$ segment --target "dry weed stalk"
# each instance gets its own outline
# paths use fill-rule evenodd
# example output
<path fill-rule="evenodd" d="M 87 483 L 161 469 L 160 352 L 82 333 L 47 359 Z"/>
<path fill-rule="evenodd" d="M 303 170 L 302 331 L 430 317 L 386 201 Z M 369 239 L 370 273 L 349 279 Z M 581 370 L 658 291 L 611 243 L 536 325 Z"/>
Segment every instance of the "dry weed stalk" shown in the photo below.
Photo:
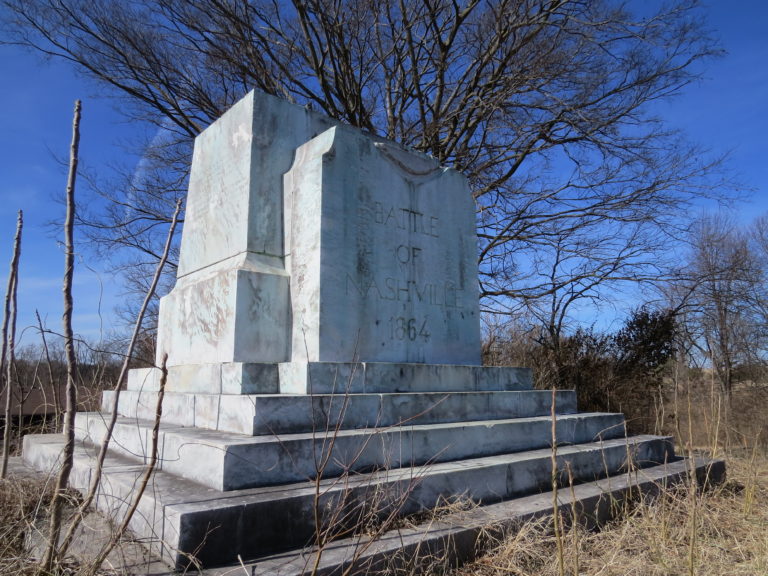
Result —
<path fill-rule="evenodd" d="M 59 422 L 62 412 L 62 405 L 58 386 L 53 374 L 52 363 L 46 337 L 46 330 L 45 330 L 38 310 L 36 308 L 35 313 L 44 353 L 48 370 L 49 385 L 51 385 L 54 402 L 54 410 L 55 414 L 54 425 L 55 429 L 59 430 Z"/>
<path fill-rule="evenodd" d="M 331 395 L 322 420 L 317 417 L 311 379 L 309 383 L 313 432 L 314 484 L 313 503 L 314 525 L 314 550 L 307 560 L 306 570 L 313 575 L 321 572 L 321 560 L 331 542 L 344 538 L 353 538 L 352 555 L 346 560 L 340 576 L 365 573 L 372 567 L 369 560 L 363 560 L 367 551 L 387 532 L 398 527 L 413 491 L 421 479 L 421 474 L 414 474 L 394 482 L 392 488 L 381 488 L 395 464 L 389 459 L 382 463 L 378 472 L 370 475 L 366 483 L 354 481 L 354 470 L 373 441 L 380 439 L 383 451 L 391 447 L 392 439 L 387 436 L 404 425 L 421 417 L 443 401 L 444 397 L 422 411 L 392 425 L 380 427 L 382 405 L 375 422 L 368 427 L 362 441 L 344 461 L 342 473 L 329 481 L 323 481 L 330 466 L 341 464 L 336 449 L 343 428 L 344 420 L 352 395 L 351 388 L 359 364 L 353 361 L 353 368 L 348 377 L 343 391 L 337 391 L 338 373 L 334 378 Z M 389 562 L 403 564 L 403 558 L 391 558 Z M 424 559 L 413 557 L 412 562 Z M 439 458 L 439 453 L 432 458 Z"/>
<path fill-rule="evenodd" d="M 343 424 L 344 417 L 349 403 L 349 392 L 357 367 L 356 362 L 347 380 L 346 389 L 342 396 L 342 404 L 334 424 L 330 420 L 333 416 L 333 400 L 336 396 L 332 394 L 324 431 L 321 435 L 321 445 L 318 453 L 318 444 L 313 440 L 317 438 L 316 421 L 314 410 L 314 397 L 311 377 L 309 381 L 310 400 L 313 412 L 312 417 L 313 438 L 312 447 L 315 471 L 313 501 L 313 509 L 315 533 L 315 556 L 311 574 L 317 574 L 325 548 L 333 536 L 329 529 L 337 528 L 339 520 L 339 509 L 344 507 L 344 498 L 335 506 L 330 518 L 324 518 L 324 507 L 322 503 L 324 495 L 334 488 L 337 482 L 348 482 L 348 471 L 343 474 L 327 489 L 323 490 L 321 482 L 329 464 L 334 455 L 334 448 Z M 358 460 L 364 445 L 353 458 L 353 462 Z M 334 377 L 333 389 L 335 390 L 338 373 Z M 345 492 L 349 489 L 345 485 Z"/>
<path fill-rule="evenodd" d="M 705 576 L 751 576 L 768 573 L 768 540 L 765 528 L 768 524 L 768 456 L 759 443 L 761 429 L 756 429 L 751 437 L 745 436 L 739 441 L 750 446 L 748 451 L 722 439 L 725 414 L 716 388 L 712 396 L 698 395 L 681 366 L 674 374 L 674 411 L 676 418 L 677 437 L 682 445 L 680 452 L 689 458 L 695 455 L 697 446 L 706 447 L 728 458 L 729 482 L 705 491 L 706 479 L 697 481 L 692 469 L 684 483 L 672 486 L 657 485 L 658 497 L 637 499 L 621 510 L 614 521 L 595 531 L 584 530 L 576 521 L 566 529 L 564 554 L 569 573 L 596 576 L 668 576 L 674 574 Z M 555 576 L 561 574 L 557 539 L 551 521 L 534 521 L 516 534 L 511 534 L 490 553 L 457 573 L 468 576 L 497 576 L 515 574 L 521 576 Z"/>
<path fill-rule="evenodd" d="M 556 394 L 556 389 L 553 386 L 551 396 L 551 475 L 552 497 L 553 524 L 557 546 L 557 554 L 559 573 L 560 576 L 565 576 L 564 551 L 564 547 L 562 535 L 561 517 L 559 508 L 558 487 L 557 439 Z"/>
<path fill-rule="evenodd" d="M 52 493 L 51 487 L 46 480 L 12 476 L 0 481 L 0 573 L 10 575 L 32 575 L 37 573 L 37 564 L 28 554 L 25 535 L 29 533 L 42 510 L 48 506 Z"/>
<path fill-rule="evenodd" d="M 573 555 L 573 574 L 577 576 L 581 574 L 580 567 L 580 558 L 579 553 L 580 539 L 579 537 L 580 531 L 574 527 L 581 525 L 581 516 L 578 509 L 579 505 L 576 495 L 574 483 L 574 477 L 570 462 L 566 462 L 567 471 L 569 483 L 571 503 L 571 547 L 575 552 Z"/>
<path fill-rule="evenodd" d="M 768 524 L 768 459 L 765 452 L 754 457 L 729 453 L 729 482 L 699 494 L 696 512 L 691 507 L 690 487 L 687 483 L 676 486 L 659 486 L 658 498 L 637 500 L 633 508 L 598 530 L 588 530 L 575 522 L 566 529 L 564 551 L 568 573 L 593 576 L 665 576 L 689 574 L 689 559 L 692 515 L 696 515 L 696 576 L 752 576 L 768 574 L 768 540 L 765 529 Z M 559 572 L 556 545 L 551 520 L 541 519 L 525 524 L 518 532 L 510 533 L 485 555 L 472 564 L 453 572 L 451 576 L 557 576 Z M 745 514 L 745 502 L 752 498 L 752 508 Z M 571 572 L 577 561 L 580 572 Z"/>
<path fill-rule="evenodd" d="M 167 365 L 167 352 L 162 359 L 161 368 L 161 375 L 156 405 L 156 412 L 153 424 L 150 460 L 131 503 L 119 526 L 113 533 L 111 537 L 86 569 L 83 576 L 94 576 L 110 553 L 118 544 L 124 536 L 145 492 L 156 466 L 158 459 L 159 427 L 162 415 L 162 409 L 168 372 Z"/>

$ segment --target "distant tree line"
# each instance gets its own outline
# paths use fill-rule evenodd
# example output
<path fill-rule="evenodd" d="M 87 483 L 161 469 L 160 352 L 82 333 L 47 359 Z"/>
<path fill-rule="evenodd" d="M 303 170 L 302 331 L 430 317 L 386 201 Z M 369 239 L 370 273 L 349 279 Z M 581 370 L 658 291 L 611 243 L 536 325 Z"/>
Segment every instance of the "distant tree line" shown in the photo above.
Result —
<path fill-rule="evenodd" d="M 723 418 L 749 419 L 759 435 L 768 424 L 768 418 L 758 408 L 768 399 L 768 225 L 768 216 L 763 216 L 746 225 L 739 225 L 723 213 L 705 215 L 696 220 L 687 237 L 687 248 L 679 253 L 681 259 L 674 276 L 659 286 L 653 301 L 631 312 L 620 329 L 613 332 L 581 327 L 552 336 L 551 332 L 534 321 L 526 323 L 522 317 L 512 324 L 488 329 L 485 347 L 485 362 L 490 363 L 533 366 L 537 387 L 576 389 L 582 410 L 619 411 L 626 413 L 633 431 L 660 432 L 662 424 L 658 419 L 684 382 L 699 403 L 701 394 L 712 392 L 721 399 Z"/>

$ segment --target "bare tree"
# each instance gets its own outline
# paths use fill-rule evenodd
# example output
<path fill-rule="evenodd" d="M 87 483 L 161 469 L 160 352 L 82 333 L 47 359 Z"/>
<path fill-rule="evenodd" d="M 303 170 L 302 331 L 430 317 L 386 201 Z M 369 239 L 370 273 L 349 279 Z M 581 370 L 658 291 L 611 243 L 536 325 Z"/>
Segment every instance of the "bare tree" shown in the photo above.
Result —
<path fill-rule="evenodd" d="M 525 266 L 531 282 L 521 291 L 522 297 L 519 306 L 524 307 L 528 316 L 536 319 L 540 328 L 539 343 L 551 352 L 556 373 L 560 373 L 565 367 L 559 364 L 561 339 L 573 333 L 570 323 L 572 309 L 588 303 L 593 310 L 599 310 L 605 289 L 610 288 L 616 290 L 621 283 L 657 282 L 663 275 L 664 264 L 660 255 L 662 236 L 649 234 L 651 229 L 640 224 L 635 225 L 614 223 L 612 227 L 604 224 L 600 226 L 601 233 L 589 226 L 559 231 L 553 228 L 548 236 L 537 241 L 538 248 Z"/>
<path fill-rule="evenodd" d="M 172 206 L 181 192 L 192 138 L 253 86 L 430 154 L 468 174 L 477 205 L 480 240 L 481 293 L 487 311 L 513 313 L 554 295 L 549 270 L 560 261 L 564 241 L 578 242 L 583 251 L 569 245 L 572 274 L 560 266 L 557 279 L 558 295 L 571 290 L 588 298 L 609 297 L 608 284 L 650 277 L 649 263 L 662 238 L 673 236 L 681 209 L 694 197 L 711 192 L 707 178 L 712 166 L 653 115 L 648 105 L 672 96 L 698 76 L 700 62 L 718 52 L 696 0 L 676 0 L 635 14 L 625 3 L 608 0 L 503 0 L 431 1 L 267 0 L 137 0 L 117 3 L 105 0 L 2 0 L 6 8 L 5 30 L 11 41 L 69 61 L 125 102 L 125 114 L 156 125 L 162 135 L 148 157 L 169 158 L 169 167 L 150 174 L 168 185 L 150 194 L 138 184 L 134 194 L 106 188 L 115 210 L 87 218 L 94 238 L 104 246 L 127 246 L 138 259 L 129 265 L 156 260 Z M 612 237 L 611 253 L 596 243 Z"/>
<path fill-rule="evenodd" d="M 739 368 L 763 363 L 768 347 L 764 327 L 766 318 L 764 313 L 766 269 L 758 251 L 762 228 L 759 223 L 751 228 L 739 228 L 724 214 L 703 216 L 696 224 L 693 232 L 691 260 L 687 271 L 689 288 L 684 289 L 687 299 L 682 309 L 689 342 L 708 362 L 716 375 L 723 395 L 730 399 Z"/>

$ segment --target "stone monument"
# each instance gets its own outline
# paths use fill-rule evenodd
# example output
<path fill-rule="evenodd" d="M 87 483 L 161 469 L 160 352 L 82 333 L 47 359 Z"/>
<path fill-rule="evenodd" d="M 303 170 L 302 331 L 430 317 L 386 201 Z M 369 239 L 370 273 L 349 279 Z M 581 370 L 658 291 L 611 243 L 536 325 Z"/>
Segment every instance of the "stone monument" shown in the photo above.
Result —
<path fill-rule="evenodd" d="M 158 438 L 159 466 L 130 526 L 173 566 L 184 569 L 192 556 L 206 567 L 290 550 L 301 574 L 302 551 L 320 530 L 333 530 L 336 516 L 325 514 L 343 505 L 346 518 L 372 514 L 370 494 L 387 495 L 383 503 L 403 515 L 419 511 L 460 494 L 486 506 L 551 488 L 551 444 L 554 430 L 561 459 L 570 462 L 577 493 L 591 496 L 597 515 L 604 490 L 617 499 L 616 482 L 592 486 L 596 479 L 617 474 L 629 464 L 646 468 L 650 484 L 689 474 L 684 462 L 675 464 L 671 438 L 651 436 L 626 439 L 621 414 L 577 414 L 575 391 L 534 391 L 529 369 L 481 367 L 474 203 L 463 176 L 427 157 L 280 100 L 253 91 L 196 138 L 176 286 L 160 303 L 157 363 L 167 354 L 168 377 L 164 396 L 159 395 L 159 368 L 131 370 L 126 391 L 104 393 L 103 412 L 118 412 L 97 505 L 117 517 L 123 514 L 151 452 L 153 421 L 162 397 L 162 418 Z M 74 487 L 88 487 L 93 469 L 93 447 L 106 436 L 106 417 L 100 413 L 80 413 L 75 421 L 79 445 L 71 482 Z M 64 442 L 59 436 L 25 436 L 24 458 L 42 470 L 56 465 Z M 444 548 L 464 527 L 447 526 L 428 536 Z M 252 569 L 254 574 L 283 572 L 282 558 Z M 405 544 L 400 532 L 375 549 Z M 495 513 L 504 518 L 524 507 Z"/>
<path fill-rule="evenodd" d="M 473 201 L 464 176 L 426 157 L 274 98 L 251 93 L 198 137 L 195 145 L 176 286 L 161 302 L 158 332 L 157 363 L 168 353 L 169 390 L 191 392 L 252 393 L 307 392 L 313 375 L 349 374 L 349 364 L 392 364 L 480 366 L 477 248 Z M 134 373 L 131 378 L 146 378 L 148 374 Z"/>

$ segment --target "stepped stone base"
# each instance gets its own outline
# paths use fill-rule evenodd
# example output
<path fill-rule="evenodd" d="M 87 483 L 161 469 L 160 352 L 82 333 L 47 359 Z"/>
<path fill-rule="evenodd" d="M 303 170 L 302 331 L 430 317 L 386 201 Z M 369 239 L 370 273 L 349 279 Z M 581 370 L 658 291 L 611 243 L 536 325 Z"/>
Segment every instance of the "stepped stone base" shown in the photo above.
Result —
<path fill-rule="evenodd" d="M 310 545 L 315 531 L 314 498 L 319 493 L 321 509 L 328 511 L 343 509 L 347 524 L 354 524 L 370 515 L 385 515 L 396 505 L 402 514 L 415 513 L 457 496 L 485 504 L 545 491 L 551 484 L 551 456 L 549 448 L 516 453 L 349 476 L 340 483 L 337 478 L 231 491 L 214 490 L 163 471 L 156 472 L 132 525 L 134 531 L 171 565 L 182 569 L 192 553 L 205 566 L 237 562 L 237 556 L 249 558 Z M 560 448 L 558 464 L 563 475 L 567 461 L 576 482 L 587 481 L 627 472 L 628 467 L 656 465 L 674 458 L 670 438 L 644 436 L 630 439 L 615 439 L 598 444 L 582 444 Z M 104 485 L 97 504 L 104 512 L 119 517 L 127 505 L 145 468 L 128 458 L 111 453 L 106 462 Z M 29 460 L 38 470 L 55 468 L 65 440 L 57 434 L 25 437 L 24 453 L 33 455 Z M 78 489 L 88 489 L 97 449 L 79 444 L 71 484 Z M 340 533 L 351 526 L 336 524 L 333 528 Z M 567 485 L 567 476 L 560 479 Z"/>
<path fill-rule="evenodd" d="M 528 390 L 517 391 L 396 393 L 336 395 L 330 394 L 296 395 L 275 394 L 245 395 L 193 394 L 166 392 L 163 401 L 163 423 L 186 427 L 192 427 L 251 435 L 268 435 L 317 431 L 343 423 L 345 429 L 352 429 L 441 423 L 458 421 L 478 421 L 520 417 L 546 416 L 550 414 L 552 394 L 548 391 Z M 156 415 L 158 392 L 125 390 L 120 393 L 120 414 L 131 419 L 151 420 Z M 557 391 L 556 404 L 560 414 L 572 414 L 576 412 L 576 395 L 571 391 Z M 107 414 L 112 412 L 115 395 L 114 391 L 104 391 L 101 412 Z"/>
<path fill-rule="evenodd" d="M 336 477 L 350 470 L 390 469 L 515 452 L 548 447 L 552 424 L 548 416 L 487 421 L 434 424 L 328 432 L 324 429 L 318 432 L 255 437 L 191 428 L 164 426 L 160 429 L 159 468 L 217 490 L 232 490 L 310 480 L 321 474 Z M 557 418 L 557 434 L 564 444 L 577 444 L 624 437 L 624 421 L 620 414 L 568 414 Z M 150 450 L 152 422 L 120 419 L 113 432 L 114 450 L 126 456 L 146 460 Z M 86 444 L 99 444 L 103 439 L 106 426 L 102 414 L 79 413 L 76 423 L 76 437 Z M 327 459 L 321 470 L 318 462 Z"/>
<path fill-rule="evenodd" d="M 445 566 L 456 566 L 473 559 L 481 552 L 488 535 L 512 534 L 526 522 L 551 516 L 553 497 L 551 492 L 536 494 L 452 514 L 427 524 L 389 531 L 374 542 L 356 538 L 343 539 L 330 544 L 324 549 L 315 571 L 316 550 L 311 548 L 274 555 L 255 562 L 244 562 L 246 572 L 255 576 L 307 576 L 312 573 L 318 576 L 339 576 L 347 571 L 358 574 L 395 573 L 399 569 L 407 573 L 440 573 Z M 701 488 L 725 482 L 726 468 L 723 460 L 694 459 L 682 460 L 575 486 L 573 490 L 568 489 L 558 492 L 558 512 L 570 522 L 574 506 L 579 515 L 575 520 L 590 528 L 601 525 L 621 515 L 626 504 L 640 497 L 654 498 L 663 490 L 688 481 L 693 475 Z M 226 576 L 232 573 L 232 567 L 202 571 L 202 576 Z"/>
<path fill-rule="evenodd" d="M 215 394 L 174 390 L 166 392 L 158 439 L 159 463 L 130 528 L 173 568 L 183 569 L 192 558 L 208 567 L 304 548 L 313 542 L 317 530 L 331 530 L 340 536 L 377 518 L 422 512 L 447 499 L 466 498 L 483 506 L 542 492 L 551 488 L 552 392 L 532 390 L 529 370 L 516 369 L 371 363 L 367 364 L 309 363 L 300 370 L 310 381 L 314 394 Z M 77 451 L 71 483 L 74 488 L 87 489 L 93 472 L 95 453 L 106 432 L 106 414 L 117 404 L 118 413 L 97 506 L 114 517 L 123 515 L 149 458 L 158 394 L 149 384 L 153 371 L 134 371 L 127 391 L 104 394 L 103 413 L 78 413 L 76 420 Z M 679 475 L 680 459 L 675 456 L 671 438 L 652 436 L 626 437 L 622 414 L 577 413 L 574 391 L 558 391 L 555 395 L 558 466 L 563 483 L 567 466 L 577 484 L 616 479 L 638 470 L 657 470 L 660 479 Z M 58 465 L 64 441 L 60 435 L 26 436 L 23 457 L 38 469 L 51 470 Z M 274 365 L 239 365 L 240 374 L 275 374 L 280 388 L 306 381 Z M 348 384 L 339 391 L 339 378 Z"/>

